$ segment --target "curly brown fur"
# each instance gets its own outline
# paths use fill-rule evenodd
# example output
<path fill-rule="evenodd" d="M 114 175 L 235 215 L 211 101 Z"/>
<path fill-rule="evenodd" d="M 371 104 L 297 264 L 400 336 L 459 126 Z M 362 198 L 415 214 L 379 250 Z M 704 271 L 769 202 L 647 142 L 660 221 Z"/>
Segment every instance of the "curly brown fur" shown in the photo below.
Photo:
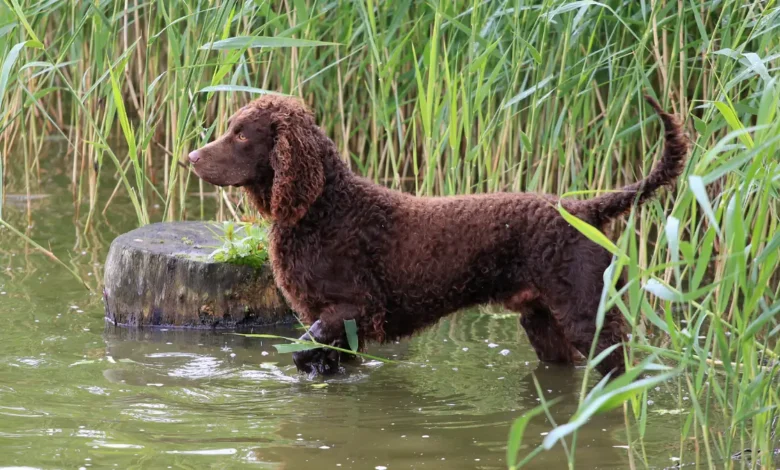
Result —
<path fill-rule="evenodd" d="M 277 283 L 292 306 L 311 327 L 309 332 L 318 342 L 345 346 L 344 320 L 356 319 L 361 341 L 386 341 L 408 336 L 458 309 L 495 302 L 521 314 L 521 321 L 540 360 L 572 364 L 580 354 L 587 355 L 597 329 L 595 319 L 603 287 L 603 274 L 613 259 L 608 252 L 586 238 L 563 219 L 555 207 L 558 197 L 525 192 L 445 197 L 417 197 L 385 188 L 352 173 L 340 158 L 334 143 L 317 127 L 312 115 L 299 100 L 269 94 L 242 108 L 231 120 L 226 135 L 189 155 L 196 173 L 212 184 L 243 186 L 260 212 L 274 221 L 270 237 L 273 269 Z M 664 155 L 646 179 L 617 191 L 585 201 L 559 200 L 570 213 L 598 227 L 648 199 L 660 186 L 672 184 L 680 174 L 688 146 L 678 120 L 649 99 L 666 126 Z M 597 341 L 596 353 L 625 340 L 627 327 L 621 312 L 610 308 Z M 296 353 L 295 361 L 300 370 L 328 373 L 338 370 L 338 359 L 321 350 Z M 619 346 L 597 366 L 603 374 L 624 372 L 624 350 Z"/>

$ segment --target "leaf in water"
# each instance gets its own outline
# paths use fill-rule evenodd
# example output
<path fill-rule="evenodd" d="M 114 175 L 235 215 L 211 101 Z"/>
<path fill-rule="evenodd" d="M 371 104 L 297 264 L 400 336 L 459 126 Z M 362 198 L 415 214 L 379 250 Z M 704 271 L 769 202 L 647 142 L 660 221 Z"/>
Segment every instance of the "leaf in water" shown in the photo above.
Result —
<path fill-rule="evenodd" d="M 221 40 L 206 44 L 199 49 L 205 50 L 228 50 L 250 48 L 272 48 L 295 47 L 330 46 L 341 45 L 337 43 L 312 40 L 278 37 L 246 36 L 239 36 Z"/>
<path fill-rule="evenodd" d="M 357 351 L 359 344 L 357 329 L 356 323 L 354 319 L 344 321 L 345 330 L 350 349 L 353 351 Z"/>
<path fill-rule="evenodd" d="M 310 385 L 312 388 L 319 389 L 324 388 L 328 386 L 328 383 L 318 383 Z"/>
<path fill-rule="evenodd" d="M 277 344 L 273 345 L 279 353 L 289 353 L 308 350 L 315 349 L 319 348 L 320 346 L 314 344 L 304 343 L 285 343 L 283 344 Z"/>
<path fill-rule="evenodd" d="M 656 279 L 651 279 L 643 285 L 644 289 L 658 297 L 664 300 L 671 301 L 681 301 L 681 295 L 670 288 L 664 285 Z"/>

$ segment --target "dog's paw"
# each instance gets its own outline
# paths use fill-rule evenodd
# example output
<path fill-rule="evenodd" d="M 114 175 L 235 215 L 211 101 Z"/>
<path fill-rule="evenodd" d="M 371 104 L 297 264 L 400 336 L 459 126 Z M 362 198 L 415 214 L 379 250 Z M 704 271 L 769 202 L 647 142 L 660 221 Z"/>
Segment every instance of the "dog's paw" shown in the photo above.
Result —
<path fill-rule="evenodd" d="M 322 376 L 332 375 L 340 371 L 341 353 L 332 349 L 322 348 L 293 352 L 293 360 L 298 370 L 309 375 L 324 375 Z"/>

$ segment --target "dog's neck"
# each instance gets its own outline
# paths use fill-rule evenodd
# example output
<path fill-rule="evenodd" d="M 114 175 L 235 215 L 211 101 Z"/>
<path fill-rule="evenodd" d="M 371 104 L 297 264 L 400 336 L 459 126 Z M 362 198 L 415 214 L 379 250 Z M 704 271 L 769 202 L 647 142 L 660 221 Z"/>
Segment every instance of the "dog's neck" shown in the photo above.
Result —
<path fill-rule="evenodd" d="M 255 182 L 254 183 L 244 186 L 244 190 L 249 198 L 251 203 L 260 213 L 263 218 L 271 218 L 271 207 L 270 203 L 271 199 L 271 185 L 260 184 Z"/>
<path fill-rule="evenodd" d="M 253 206 L 259 211 L 263 218 L 271 218 L 271 199 L 273 179 L 273 173 L 270 173 L 262 176 L 256 180 L 245 186 L 244 189 Z"/>
<path fill-rule="evenodd" d="M 323 157 L 323 168 L 325 179 L 325 183 L 326 189 L 329 184 L 333 184 L 337 182 L 353 175 L 347 164 L 341 159 L 334 144 Z"/>

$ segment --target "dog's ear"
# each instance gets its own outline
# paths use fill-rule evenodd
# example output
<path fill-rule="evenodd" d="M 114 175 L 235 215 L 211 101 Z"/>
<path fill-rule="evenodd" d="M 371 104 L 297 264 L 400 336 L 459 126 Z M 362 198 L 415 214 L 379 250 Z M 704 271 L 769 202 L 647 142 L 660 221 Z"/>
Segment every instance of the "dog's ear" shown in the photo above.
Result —
<path fill-rule="evenodd" d="M 306 213 L 310 206 L 320 195 L 324 186 L 324 174 L 322 157 L 313 119 L 308 115 L 286 114 L 288 115 L 276 122 L 277 133 L 276 142 L 270 159 L 274 170 L 274 175 L 271 198 L 271 214 L 276 224 L 291 225 L 297 223 Z"/>

